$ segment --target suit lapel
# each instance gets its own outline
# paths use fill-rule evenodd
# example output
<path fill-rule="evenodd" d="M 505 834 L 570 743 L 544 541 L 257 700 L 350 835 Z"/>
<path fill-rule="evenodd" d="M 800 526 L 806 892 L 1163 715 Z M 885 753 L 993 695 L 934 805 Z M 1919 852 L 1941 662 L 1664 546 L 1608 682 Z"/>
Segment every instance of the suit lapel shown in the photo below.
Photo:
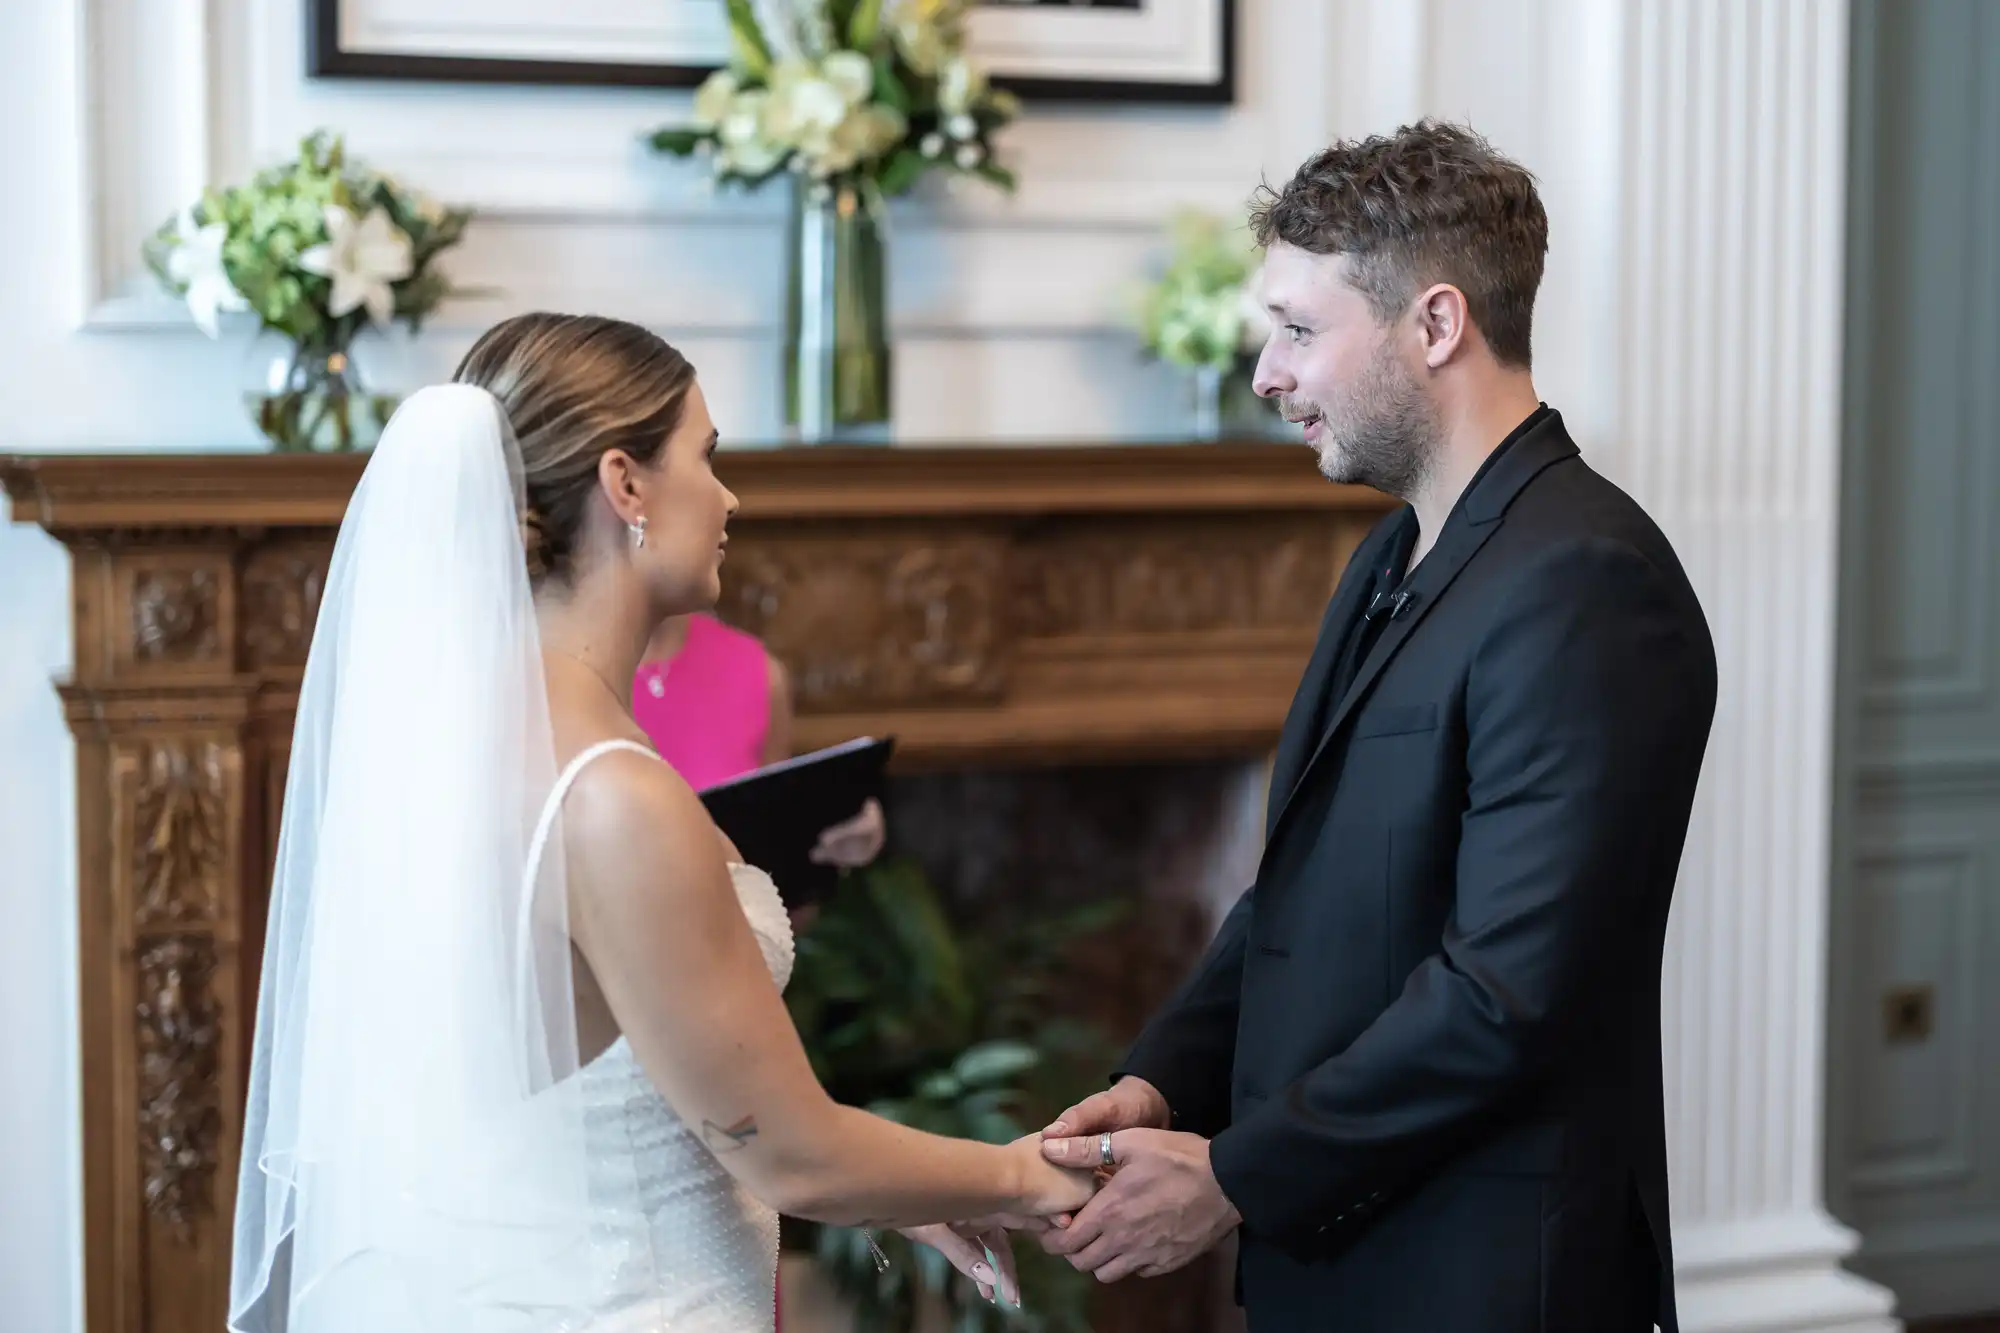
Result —
<path fill-rule="evenodd" d="M 1411 598 L 1406 610 L 1392 619 L 1321 730 L 1311 754 L 1285 788 L 1285 800 L 1267 821 L 1267 854 L 1307 777 L 1326 755 L 1354 711 L 1412 633 L 1501 524 L 1508 506 L 1526 485 L 1547 466 L 1578 453 L 1557 415 L 1552 412 L 1543 423 L 1517 440 L 1469 490 L 1447 522 L 1437 544 L 1400 587 Z M 1293 719 L 1287 718 L 1288 739 Z"/>
<path fill-rule="evenodd" d="M 1497 522 L 1475 526 L 1465 524 L 1448 531 L 1405 582 L 1402 591 L 1413 595 L 1407 610 L 1393 617 L 1342 698 L 1337 702 L 1310 755 L 1287 794 L 1286 802 L 1271 819 L 1266 844 L 1274 841 L 1296 795 L 1315 766 L 1325 758 L 1332 743 L 1360 701 L 1452 581 L 1498 526 Z"/>
<path fill-rule="evenodd" d="M 1271 793 L 1288 796 L 1319 736 L 1312 722 L 1323 715 L 1321 707 L 1345 638 L 1345 628 L 1356 618 L 1373 585 L 1377 568 L 1400 525 L 1400 520 L 1381 523 L 1351 555 L 1326 611 L 1314 650 L 1285 719 L 1273 759 Z"/>

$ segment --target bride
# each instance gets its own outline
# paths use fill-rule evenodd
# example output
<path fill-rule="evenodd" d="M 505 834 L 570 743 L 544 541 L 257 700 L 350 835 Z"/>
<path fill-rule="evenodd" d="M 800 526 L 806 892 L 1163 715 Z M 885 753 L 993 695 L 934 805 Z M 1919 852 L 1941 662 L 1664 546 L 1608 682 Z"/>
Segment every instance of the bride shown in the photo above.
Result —
<path fill-rule="evenodd" d="M 366 466 L 336 543 L 301 689 L 265 943 L 237 1206 L 229 1328 L 247 1333 L 749 1333 L 773 1328 L 778 1213 L 847 1226 L 901 1229 L 936 1247 L 991 1295 L 1008 1249 L 986 1226 L 1073 1211 L 1091 1196 L 1092 1177 L 1047 1164 L 1035 1135 L 1004 1147 L 931 1136 L 832 1102 L 815 1078 L 780 996 L 794 957 L 787 914 L 770 879 L 738 861 L 695 794 L 652 750 L 630 715 L 629 685 L 652 630 L 664 617 L 713 605 L 734 499 L 710 469 L 717 433 L 687 360 L 647 330 L 607 319 L 536 314 L 505 321 L 478 340 L 449 385 L 422 390 L 401 407 Z"/>

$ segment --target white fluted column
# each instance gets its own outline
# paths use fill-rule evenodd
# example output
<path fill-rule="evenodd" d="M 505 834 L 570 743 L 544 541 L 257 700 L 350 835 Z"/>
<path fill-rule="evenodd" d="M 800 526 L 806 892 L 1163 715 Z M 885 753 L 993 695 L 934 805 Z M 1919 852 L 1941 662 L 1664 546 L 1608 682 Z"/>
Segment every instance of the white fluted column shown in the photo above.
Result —
<path fill-rule="evenodd" d="M 1717 715 L 1677 896 L 1664 987 L 1669 1143 L 1683 1327 L 1695 1333 L 1725 1330 L 1895 1330 L 1890 1293 L 1840 1269 L 1856 1240 L 1825 1211 L 1822 1189 L 1830 757 L 1847 82 L 1846 0 L 1632 0 L 1624 9 L 1623 137 L 1616 474 L 1669 531 L 1700 593 L 1716 636 L 1721 682 Z"/>

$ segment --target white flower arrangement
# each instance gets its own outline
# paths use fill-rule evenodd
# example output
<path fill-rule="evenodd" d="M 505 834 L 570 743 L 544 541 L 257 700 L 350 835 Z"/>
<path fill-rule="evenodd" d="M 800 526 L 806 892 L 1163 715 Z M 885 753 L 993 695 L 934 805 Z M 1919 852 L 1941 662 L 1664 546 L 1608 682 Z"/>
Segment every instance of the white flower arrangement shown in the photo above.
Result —
<path fill-rule="evenodd" d="M 345 348 L 362 328 L 404 320 L 413 331 L 454 290 L 433 263 L 442 252 L 457 244 L 470 217 L 468 211 L 444 208 L 424 195 L 406 190 L 390 177 L 349 163 L 341 139 L 321 131 L 304 139 L 297 160 L 263 171 L 248 184 L 210 192 L 161 227 L 145 245 L 145 258 L 160 281 L 184 301 L 199 328 L 217 337 L 221 312 L 248 311 L 301 347 Z"/>
<path fill-rule="evenodd" d="M 733 57 L 697 90 L 689 125 L 655 131 L 650 143 L 663 154 L 709 157 L 715 183 L 753 188 L 784 172 L 821 184 L 866 183 L 882 196 L 905 194 L 926 171 L 937 169 L 973 175 L 1010 190 L 1015 178 L 995 160 L 993 134 L 1019 113 L 1013 95 L 993 88 L 963 48 L 966 0 L 727 0 Z"/>
<path fill-rule="evenodd" d="M 1144 349 L 1162 360 L 1186 368 L 1210 367 L 1225 373 L 1235 369 L 1246 351 L 1262 341 L 1268 326 L 1248 287 L 1256 265 L 1256 252 L 1245 229 L 1198 212 L 1182 212 L 1168 224 L 1173 254 L 1160 277 L 1137 294 L 1135 319 Z"/>

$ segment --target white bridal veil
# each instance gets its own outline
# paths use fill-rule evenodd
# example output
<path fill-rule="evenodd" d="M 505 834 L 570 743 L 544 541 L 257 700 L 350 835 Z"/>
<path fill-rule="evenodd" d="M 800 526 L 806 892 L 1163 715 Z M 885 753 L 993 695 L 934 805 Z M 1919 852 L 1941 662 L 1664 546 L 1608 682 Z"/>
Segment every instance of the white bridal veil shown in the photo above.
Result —
<path fill-rule="evenodd" d="M 273 882 L 245 1119 L 228 1327 L 241 1333 L 512 1333 L 554 1329 L 651 1279 L 641 1225 L 605 1204 L 631 1192 L 590 1173 L 578 1067 L 559 827 L 532 882 L 523 874 L 536 821 L 556 775 L 540 651 L 520 533 L 521 461 L 498 402 L 483 389 L 455 384 L 421 390 L 396 412 L 368 463 L 339 532 L 301 687 Z"/>

